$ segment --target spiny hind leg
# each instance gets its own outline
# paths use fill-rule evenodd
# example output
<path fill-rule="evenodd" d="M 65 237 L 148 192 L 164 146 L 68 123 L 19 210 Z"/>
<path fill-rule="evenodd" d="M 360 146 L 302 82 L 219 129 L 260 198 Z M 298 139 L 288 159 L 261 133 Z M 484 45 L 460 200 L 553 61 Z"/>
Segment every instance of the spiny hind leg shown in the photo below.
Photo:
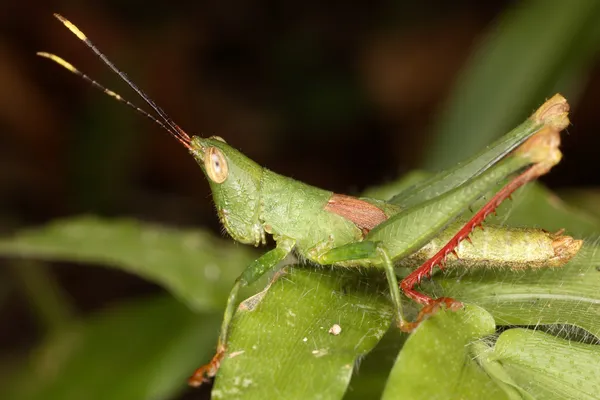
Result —
<path fill-rule="evenodd" d="M 549 169 L 548 165 L 543 163 L 538 163 L 530 167 L 520 175 L 515 178 L 506 185 L 469 220 L 448 243 L 444 246 L 431 258 L 401 281 L 400 286 L 405 295 L 417 302 L 424 305 L 415 322 L 409 325 L 405 325 L 407 330 L 413 330 L 420 322 L 436 312 L 442 304 L 453 311 L 462 308 L 462 303 L 453 299 L 446 297 L 433 299 L 413 288 L 419 284 L 424 277 L 430 277 L 436 265 L 443 269 L 446 256 L 450 253 L 454 253 L 456 256 L 455 250 L 459 243 L 465 239 L 469 240 L 468 236 L 477 226 L 481 227 L 482 223 L 488 215 L 496 210 L 496 208 L 516 190 L 520 187 L 546 173 Z"/>

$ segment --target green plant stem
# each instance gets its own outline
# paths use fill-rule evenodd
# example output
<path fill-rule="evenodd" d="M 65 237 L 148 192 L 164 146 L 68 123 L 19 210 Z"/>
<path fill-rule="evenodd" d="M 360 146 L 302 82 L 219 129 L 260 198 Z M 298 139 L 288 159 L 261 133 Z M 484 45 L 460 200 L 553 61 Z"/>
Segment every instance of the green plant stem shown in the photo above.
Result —
<path fill-rule="evenodd" d="M 47 335 L 62 330 L 73 318 L 74 314 L 73 309 L 66 295 L 47 266 L 42 263 L 28 260 L 23 260 L 11 263 L 10 266 L 18 283 L 19 288 L 28 302 L 40 325 L 44 330 Z"/>

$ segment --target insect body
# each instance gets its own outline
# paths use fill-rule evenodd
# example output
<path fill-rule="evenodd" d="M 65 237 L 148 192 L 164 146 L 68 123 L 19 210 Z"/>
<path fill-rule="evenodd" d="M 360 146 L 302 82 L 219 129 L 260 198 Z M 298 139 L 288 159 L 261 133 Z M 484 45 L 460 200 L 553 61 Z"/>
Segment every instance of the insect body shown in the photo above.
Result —
<path fill-rule="evenodd" d="M 432 299 L 414 289 L 422 277 L 430 275 L 435 265 L 443 266 L 447 254 L 454 251 L 462 240 L 468 238 L 474 228 L 507 197 L 519 187 L 545 173 L 560 160 L 559 133 L 568 123 L 568 103 L 559 94 L 549 100 L 525 122 L 472 159 L 450 171 L 438 175 L 388 201 L 354 197 L 332 193 L 277 174 L 256 163 L 218 137 L 203 138 L 196 136 L 191 137 L 175 124 L 170 117 L 108 60 L 79 29 L 60 15 L 56 17 L 128 83 L 159 114 L 159 120 L 88 78 L 64 60 L 52 54 L 37 53 L 55 61 L 72 72 L 78 74 L 106 93 L 155 121 L 187 148 L 207 176 L 220 220 L 234 240 L 257 246 L 264 243 L 267 233 L 273 236 L 277 246 L 250 264 L 236 281 L 227 302 L 216 354 L 211 362 L 197 371 L 189 382 L 196 386 L 216 374 L 225 352 L 230 323 L 235 311 L 238 289 L 255 281 L 265 273 L 274 269 L 290 252 L 295 252 L 303 258 L 322 265 L 365 266 L 382 268 L 386 273 L 399 327 L 406 331 L 412 330 L 424 316 L 434 312 L 441 303 L 453 309 L 461 308 L 461 303 L 449 298 Z M 431 239 L 444 236 L 447 243 L 434 249 L 425 262 L 398 285 L 394 268 L 397 263 L 423 256 L 425 250 L 431 251 Z M 549 246 L 551 252 L 560 248 L 560 254 L 550 254 L 557 266 L 563 264 L 577 252 L 581 242 L 547 235 L 551 244 L 558 239 L 560 246 Z M 473 203 L 490 191 L 496 193 L 474 217 L 459 226 L 451 224 Z M 407 322 L 402 311 L 401 290 L 409 297 L 425 306 L 415 322 Z M 527 255 L 523 254 L 519 262 L 527 263 Z"/>

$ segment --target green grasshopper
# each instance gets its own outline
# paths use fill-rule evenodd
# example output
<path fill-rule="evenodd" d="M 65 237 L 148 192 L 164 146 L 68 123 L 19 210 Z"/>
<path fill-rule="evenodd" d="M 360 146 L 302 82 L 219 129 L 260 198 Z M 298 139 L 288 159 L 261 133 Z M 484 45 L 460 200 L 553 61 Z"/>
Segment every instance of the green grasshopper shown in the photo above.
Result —
<path fill-rule="evenodd" d="M 95 87 L 154 121 L 186 148 L 198 163 L 208 180 L 220 220 L 233 239 L 239 242 L 256 246 L 264 244 L 267 233 L 273 236 L 276 246 L 250 264 L 237 279 L 227 301 L 216 353 L 210 363 L 198 369 L 189 382 L 195 387 L 215 375 L 225 354 L 228 335 L 240 288 L 253 282 L 275 267 L 292 252 L 301 258 L 320 265 L 360 266 L 381 268 L 385 271 L 398 325 L 402 331 L 411 331 L 426 317 L 443 305 L 453 310 L 463 307 L 460 302 L 450 298 L 433 299 L 415 289 L 423 277 L 430 276 L 435 266 L 445 267 L 448 253 L 454 253 L 462 264 L 491 262 L 490 255 L 477 250 L 483 239 L 472 231 L 518 188 L 548 172 L 561 158 L 559 132 L 568 125 L 568 104 L 562 96 L 556 95 L 543 104 L 530 118 L 476 156 L 451 170 L 437 175 L 386 201 L 342 195 L 308 185 L 277 174 L 257 164 L 216 136 L 205 138 L 187 135 L 164 111 L 107 59 L 82 31 L 60 15 L 54 14 L 62 23 L 92 50 L 158 113 L 158 119 L 96 82 L 59 57 L 48 53 L 38 53 L 80 76 Z M 524 246 L 512 261 L 501 255 L 499 261 L 513 268 L 563 265 L 579 250 L 582 242 L 569 237 L 537 230 L 520 231 L 490 226 L 486 235 L 521 235 Z M 408 297 L 424 306 L 414 322 L 406 321 L 402 307 L 401 291 Z M 495 193 L 487 203 L 466 222 L 457 222 L 457 217 L 488 192 Z M 425 261 L 398 284 L 394 266 L 407 263 L 414 265 L 415 260 Z M 501 253 L 508 254 L 512 245 L 496 239 Z M 471 251 L 461 244 L 466 239 L 473 243 Z M 533 252 L 530 245 L 534 241 L 537 247 Z"/>

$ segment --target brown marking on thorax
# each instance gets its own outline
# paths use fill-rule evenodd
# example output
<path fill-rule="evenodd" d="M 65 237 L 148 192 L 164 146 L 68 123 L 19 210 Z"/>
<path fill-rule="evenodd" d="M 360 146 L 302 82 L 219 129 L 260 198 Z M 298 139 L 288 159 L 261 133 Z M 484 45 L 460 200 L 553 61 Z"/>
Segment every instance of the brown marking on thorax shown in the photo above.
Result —
<path fill-rule="evenodd" d="M 372 229 L 384 221 L 388 218 L 384 212 L 374 205 L 363 200 L 350 196 L 338 194 L 333 194 L 325 206 L 324 210 L 341 216 L 351 221 L 366 235 Z"/>

